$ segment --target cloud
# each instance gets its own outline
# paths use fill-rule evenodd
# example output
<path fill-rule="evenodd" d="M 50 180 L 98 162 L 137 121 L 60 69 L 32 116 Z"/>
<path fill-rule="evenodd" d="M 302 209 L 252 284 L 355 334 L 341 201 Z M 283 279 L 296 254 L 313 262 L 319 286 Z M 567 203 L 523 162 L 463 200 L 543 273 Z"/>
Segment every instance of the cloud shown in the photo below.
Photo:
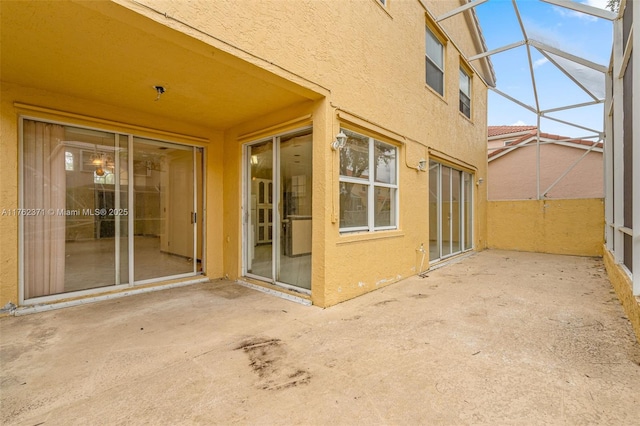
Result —
<path fill-rule="evenodd" d="M 521 120 L 519 120 L 514 123 L 510 125 L 512 126 L 527 126 L 527 124 Z"/>
<path fill-rule="evenodd" d="M 546 58 L 541 58 L 535 61 L 534 60 L 533 67 L 534 69 L 539 67 L 549 62 L 550 61 Z"/>
<path fill-rule="evenodd" d="M 584 21 L 589 22 L 593 22 L 598 21 L 596 17 L 580 12 L 558 6 L 553 6 L 553 10 L 561 16 L 569 18 L 577 18 Z M 607 0 L 586 0 L 579 2 L 583 4 L 603 9 L 606 9 Z"/>
<path fill-rule="evenodd" d="M 608 1 L 606 0 L 586 0 L 581 2 L 583 4 L 603 9 L 607 9 L 607 5 Z"/>

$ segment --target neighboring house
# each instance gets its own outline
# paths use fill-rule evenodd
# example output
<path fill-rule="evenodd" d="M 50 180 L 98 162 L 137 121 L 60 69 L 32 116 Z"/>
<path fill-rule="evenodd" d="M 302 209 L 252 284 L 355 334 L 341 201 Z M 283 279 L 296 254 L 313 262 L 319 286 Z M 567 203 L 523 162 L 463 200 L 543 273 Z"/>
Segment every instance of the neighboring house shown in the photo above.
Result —
<path fill-rule="evenodd" d="M 539 134 L 539 145 L 536 126 L 488 126 L 488 200 L 514 200 L 546 198 L 561 199 L 590 198 L 604 198 L 603 163 L 603 146 L 601 142 L 586 140 L 572 140 L 567 137 L 545 133 Z M 540 166 L 538 179 L 538 160 Z"/>
<path fill-rule="evenodd" d="M 321 306 L 329 306 L 421 272 L 435 262 L 486 245 L 486 196 L 475 182 L 486 179 L 487 88 L 495 83 L 489 59 L 466 60 L 486 50 L 473 9 L 442 16 L 467 1 L 222 1 L 208 2 L 118 0 L 94 2 L 1 2 L 0 207 L 1 260 L 0 307 L 31 306 L 137 292 L 224 277 Z"/>

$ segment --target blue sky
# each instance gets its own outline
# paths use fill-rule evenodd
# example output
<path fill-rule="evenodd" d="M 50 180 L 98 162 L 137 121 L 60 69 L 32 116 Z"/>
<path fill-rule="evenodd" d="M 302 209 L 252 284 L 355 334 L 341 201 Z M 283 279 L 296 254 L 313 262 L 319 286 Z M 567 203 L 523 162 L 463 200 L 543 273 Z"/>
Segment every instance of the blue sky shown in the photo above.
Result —
<path fill-rule="evenodd" d="M 612 22 L 586 15 L 536 0 L 517 0 L 518 8 L 529 38 L 605 66 L 609 65 L 612 43 Z M 531 49 L 539 101 L 542 110 L 591 101 L 589 96 L 535 49 Z M 489 51 L 524 39 L 511 0 L 491 0 L 475 8 Z M 496 73 L 498 89 L 527 104 L 536 107 L 525 45 L 491 57 Z M 497 94 L 489 91 L 489 125 L 536 125 L 536 115 Z M 556 118 L 599 130 L 603 127 L 603 107 L 599 105 L 550 114 Z M 541 123 L 541 131 L 574 137 L 587 137 L 591 132 L 545 119 Z M 589 87 L 602 87 L 603 76 L 579 66 L 575 69 L 571 67 Z M 582 3 L 604 8 L 607 0 L 589 0 Z"/>

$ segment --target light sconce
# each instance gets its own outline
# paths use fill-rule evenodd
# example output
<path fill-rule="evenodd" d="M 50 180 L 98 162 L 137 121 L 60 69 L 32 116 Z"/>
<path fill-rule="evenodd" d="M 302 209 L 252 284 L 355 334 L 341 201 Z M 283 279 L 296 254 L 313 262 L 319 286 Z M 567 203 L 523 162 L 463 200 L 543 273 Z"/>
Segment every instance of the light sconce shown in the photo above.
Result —
<path fill-rule="evenodd" d="M 336 140 L 331 143 L 331 148 L 335 151 L 341 149 L 345 146 L 347 139 L 347 137 L 342 131 L 336 135 Z"/>
<path fill-rule="evenodd" d="M 250 160 L 251 164 L 253 165 L 257 165 L 258 163 L 258 159 L 257 155 L 251 155 Z"/>
<path fill-rule="evenodd" d="M 425 171 L 427 166 L 427 161 L 423 158 L 418 162 L 417 169 L 420 171 Z"/>
<path fill-rule="evenodd" d="M 484 182 L 484 179 L 483 178 L 479 178 L 477 182 L 477 184 L 478 186 Z"/>

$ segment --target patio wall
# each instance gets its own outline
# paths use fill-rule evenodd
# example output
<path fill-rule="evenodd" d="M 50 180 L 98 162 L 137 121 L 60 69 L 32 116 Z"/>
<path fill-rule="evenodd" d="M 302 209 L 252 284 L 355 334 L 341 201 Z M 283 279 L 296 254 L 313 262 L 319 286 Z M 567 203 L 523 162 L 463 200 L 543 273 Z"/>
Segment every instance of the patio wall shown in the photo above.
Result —
<path fill-rule="evenodd" d="M 602 256 L 604 239 L 604 206 L 602 198 L 592 199 L 532 200 L 488 201 L 487 222 L 489 248 L 558 254 L 589 256 Z"/>
<path fill-rule="evenodd" d="M 608 275 L 608 277 L 621 303 L 628 318 L 632 325 L 638 341 L 640 342 L 640 298 L 633 295 L 631 280 L 629 276 L 615 260 L 613 254 L 605 248 L 603 258 Z"/>

